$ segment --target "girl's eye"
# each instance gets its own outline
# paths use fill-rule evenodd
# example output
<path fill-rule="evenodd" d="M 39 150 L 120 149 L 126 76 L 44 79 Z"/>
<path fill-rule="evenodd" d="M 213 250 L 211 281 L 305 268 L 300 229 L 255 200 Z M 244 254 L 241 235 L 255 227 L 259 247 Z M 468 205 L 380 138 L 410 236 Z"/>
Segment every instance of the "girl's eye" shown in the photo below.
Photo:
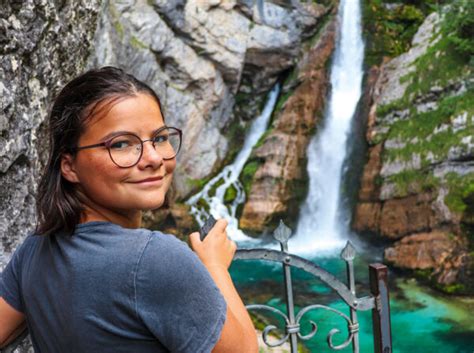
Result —
<path fill-rule="evenodd" d="M 169 137 L 168 135 L 157 135 L 159 136 L 155 136 L 153 140 L 154 143 L 163 143 L 167 141 L 168 141 Z"/>
<path fill-rule="evenodd" d="M 117 150 L 129 148 L 129 147 L 133 146 L 133 142 L 128 139 L 120 139 L 122 140 L 115 141 L 115 140 L 111 143 L 110 148 L 113 149 Z"/>

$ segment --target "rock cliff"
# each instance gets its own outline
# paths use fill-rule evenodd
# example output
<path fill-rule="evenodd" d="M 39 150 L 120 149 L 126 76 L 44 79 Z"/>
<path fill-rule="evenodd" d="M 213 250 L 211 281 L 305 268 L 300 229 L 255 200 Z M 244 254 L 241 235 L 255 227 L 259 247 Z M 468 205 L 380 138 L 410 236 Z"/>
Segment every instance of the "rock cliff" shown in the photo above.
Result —
<path fill-rule="evenodd" d="M 435 12 L 426 18 L 413 39 L 411 50 L 383 64 L 372 92 L 372 100 L 368 121 L 367 140 L 369 144 L 368 160 L 363 173 L 358 203 L 353 218 L 353 226 L 355 230 L 383 239 L 389 244 L 385 251 L 385 259 L 396 267 L 415 271 L 432 281 L 439 288 L 449 292 L 467 293 L 473 290 L 474 260 L 472 251 L 474 222 L 474 89 L 473 67 L 469 63 L 469 57 L 459 52 L 450 39 L 451 34 L 446 23 L 448 15 Z"/>
<path fill-rule="evenodd" d="M 35 226 L 35 196 L 38 179 L 46 158 L 45 153 L 48 141 L 45 131 L 44 121 L 47 115 L 50 103 L 59 89 L 72 78 L 84 70 L 89 55 L 93 45 L 92 41 L 100 7 L 99 0 L 88 0 L 75 4 L 58 1 L 54 2 L 42 1 L 2 2 L 0 16 L 0 102 L 2 110 L 0 118 L 0 272 L 2 271 L 14 249 Z M 33 352 L 30 340 L 25 340 L 14 352 Z"/>
<path fill-rule="evenodd" d="M 303 39 L 315 32 L 320 24 L 319 19 L 325 15 L 330 7 L 309 3 L 296 9 L 284 7 L 265 1 L 265 18 L 263 22 L 253 1 L 218 0 L 154 1 L 137 0 L 133 1 L 110 1 L 105 5 L 95 40 L 97 49 L 90 61 L 90 66 L 115 65 L 122 67 L 151 85 L 162 99 L 165 118 L 168 124 L 178 126 L 184 130 L 184 140 L 175 175 L 175 198 L 183 199 L 202 185 L 202 180 L 216 172 L 231 151 L 232 134 L 243 122 L 244 118 L 252 118 L 265 94 L 283 72 L 294 65 L 300 51 Z M 234 110 L 236 100 L 240 109 Z M 247 106 L 254 108 L 241 108 Z"/>
<path fill-rule="evenodd" d="M 92 46 L 92 41 L 99 11 L 99 1 L 88 0 L 74 5 L 60 1 L 52 2 L 43 1 L 3 2 L 0 15 L 0 99 L 2 110 L 0 117 L 0 240 L 0 271 L 4 266 L 11 252 L 35 225 L 35 204 L 34 197 L 40 170 L 45 161 L 44 151 L 48 143 L 43 124 L 50 103 L 57 91 L 70 79 L 83 71 Z"/>
<path fill-rule="evenodd" d="M 320 37 L 304 52 L 293 72 L 289 77 L 283 89 L 286 93 L 280 98 L 272 125 L 252 153 L 252 155 L 243 171 L 243 179 L 250 179 L 251 186 L 247 193 L 247 199 L 244 205 L 240 221 L 240 227 L 251 232 L 260 232 L 275 228 L 277 221 L 282 218 L 288 224 L 293 225 L 298 213 L 298 206 L 306 191 L 306 154 L 307 146 L 322 115 L 327 92 L 328 80 L 326 65 L 332 53 L 334 46 L 336 27 L 336 22 L 335 18 L 327 23 Z"/>

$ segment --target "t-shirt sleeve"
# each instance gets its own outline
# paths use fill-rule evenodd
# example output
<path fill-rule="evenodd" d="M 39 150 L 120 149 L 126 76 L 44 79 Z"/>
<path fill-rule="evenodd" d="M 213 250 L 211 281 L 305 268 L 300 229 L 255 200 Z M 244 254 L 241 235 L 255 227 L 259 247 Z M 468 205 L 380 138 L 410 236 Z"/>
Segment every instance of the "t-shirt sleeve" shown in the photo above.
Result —
<path fill-rule="evenodd" d="M 135 280 L 135 302 L 137 314 L 152 333 L 170 352 L 191 353 L 207 353 L 211 351 L 220 337 L 221 332 L 226 316 L 226 302 L 207 270 L 194 252 L 183 242 L 170 235 L 153 232 L 138 264 Z"/>
<path fill-rule="evenodd" d="M 22 260 L 28 238 L 15 250 L 15 251 L 12 257 L 1 274 L 0 283 L 0 296 L 15 309 L 23 313 L 24 311 L 22 298 L 21 281 L 21 268 Z"/>

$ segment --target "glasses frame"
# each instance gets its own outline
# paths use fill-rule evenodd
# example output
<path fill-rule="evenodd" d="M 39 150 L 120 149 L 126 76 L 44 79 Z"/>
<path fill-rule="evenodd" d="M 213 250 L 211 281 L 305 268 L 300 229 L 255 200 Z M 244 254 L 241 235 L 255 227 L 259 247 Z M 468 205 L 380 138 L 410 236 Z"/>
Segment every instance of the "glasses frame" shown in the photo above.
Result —
<path fill-rule="evenodd" d="M 139 163 L 143 155 L 143 144 L 146 142 L 151 141 L 154 149 L 155 147 L 155 142 L 153 141 L 156 136 L 163 131 L 167 129 L 171 129 L 176 131 L 180 138 L 178 147 L 174 156 L 169 158 L 161 157 L 165 160 L 170 160 L 174 159 L 179 152 L 182 144 L 182 130 L 175 127 L 167 126 L 163 126 L 156 131 L 150 139 L 143 140 L 137 135 L 133 133 L 124 133 L 113 136 L 101 143 L 77 147 L 72 150 L 75 152 L 77 152 L 81 150 L 94 148 L 103 147 L 107 148 L 110 158 L 114 164 L 121 168 L 129 168 L 133 167 Z M 124 167 L 125 166 L 121 166 L 113 159 L 111 151 L 111 142 L 119 136 L 123 136 L 125 135 L 130 135 L 136 137 L 140 141 L 141 147 L 140 154 L 136 162 L 132 165 Z"/>

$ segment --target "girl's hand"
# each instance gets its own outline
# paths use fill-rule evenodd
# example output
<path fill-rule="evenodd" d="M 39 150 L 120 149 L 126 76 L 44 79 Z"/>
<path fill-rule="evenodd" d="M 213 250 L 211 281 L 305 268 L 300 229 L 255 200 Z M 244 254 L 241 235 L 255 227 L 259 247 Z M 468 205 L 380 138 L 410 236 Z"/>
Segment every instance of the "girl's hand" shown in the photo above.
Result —
<path fill-rule="evenodd" d="M 223 219 L 219 219 L 203 241 L 201 241 L 199 232 L 195 232 L 190 235 L 190 240 L 191 246 L 203 263 L 208 269 L 211 267 L 220 267 L 226 270 L 229 268 L 237 248 L 235 242 L 229 239 L 226 232 L 227 221 Z"/>

